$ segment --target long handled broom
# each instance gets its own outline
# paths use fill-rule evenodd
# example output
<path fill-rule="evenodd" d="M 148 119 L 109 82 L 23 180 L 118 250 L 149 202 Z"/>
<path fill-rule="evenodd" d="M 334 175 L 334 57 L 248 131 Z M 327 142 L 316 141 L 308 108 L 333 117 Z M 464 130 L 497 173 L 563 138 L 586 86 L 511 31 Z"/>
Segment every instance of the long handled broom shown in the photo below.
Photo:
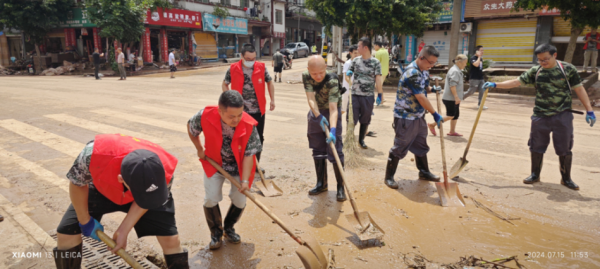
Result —
<path fill-rule="evenodd" d="M 345 168 L 356 168 L 364 165 L 368 163 L 364 155 L 358 145 L 354 132 L 355 127 L 354 120 L 352 101 L 352 90 L 348 89 L 349 93 L 349 97 L 348 112 L 347 110 L 348 116 L 346 134 L 343 141 L 343 150 L 345 158 Z M 350 86 L 351 89 L 352 86 L 352 81 L 346 77 L 346 80 Z"/>

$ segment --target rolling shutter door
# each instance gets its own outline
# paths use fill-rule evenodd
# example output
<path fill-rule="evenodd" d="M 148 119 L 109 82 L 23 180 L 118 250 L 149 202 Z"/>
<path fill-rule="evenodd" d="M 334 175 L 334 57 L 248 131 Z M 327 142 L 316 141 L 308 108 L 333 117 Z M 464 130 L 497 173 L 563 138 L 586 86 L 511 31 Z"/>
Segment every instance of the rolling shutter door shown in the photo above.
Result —
<path fill-rule="evenodd" d="M 425 43 L 425 45 L 432 45 L 439 51 L 440 55 L 438 58 L 438 63 L 442 65 L 448 65 L 449 61 L 449 55 L 450 41 L 451 37 L 450 35 L 450 31 L 426 31 L 422 39 Z M 421 43 L 418 41 L 417 46 Z"/>
<path fill-rule="evenodd" d="M 217 46 L 216 41 L 213 35 L 209 33 L 203 32 L 195 32 L 194 35 L 197 44 L 196 51 L 196 55 L 201 57 L 205 59 L 218 58 L 217 51 Z"/>
<path fill-rule="evenodd" d="M 525 19 L 516 19 L 511 20 L 505 20 L 483 21 L 479 22 L 477 26 L 477 36 L 476 45 L 482 45 L 484 48 L 484 58 L 493 60 L 497 62 L 524 62 L 531 63 L 535 44 L 536 26 L 537 20 L 533 19 L 529 20 Z"/>

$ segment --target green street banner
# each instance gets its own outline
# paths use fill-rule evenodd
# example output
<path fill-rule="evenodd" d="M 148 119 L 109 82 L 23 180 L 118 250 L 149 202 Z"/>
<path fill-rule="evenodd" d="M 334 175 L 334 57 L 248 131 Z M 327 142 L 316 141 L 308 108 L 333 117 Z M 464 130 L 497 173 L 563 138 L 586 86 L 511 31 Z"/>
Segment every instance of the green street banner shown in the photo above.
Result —
<path fill-rule="evenodd" d="M 96 25 L 90 22 L 90 21 L 87 16 L 87 12 L 86 11 L 81 9 L 82 8 L 74 8 L 70 11 L 69 15 L 68 20 L 60 23 L 60 27 L 65 28 L 79 28 L 92 27 L 96 27 Z"/>
<path fill-rule="evenodd" d="M 443 7 L 441 13 L 440 11 L 439 16 L 437 22 L 438 23 L 448 23 L 452 22 L 453 10 L 453 2 L 442 2 Z"/>

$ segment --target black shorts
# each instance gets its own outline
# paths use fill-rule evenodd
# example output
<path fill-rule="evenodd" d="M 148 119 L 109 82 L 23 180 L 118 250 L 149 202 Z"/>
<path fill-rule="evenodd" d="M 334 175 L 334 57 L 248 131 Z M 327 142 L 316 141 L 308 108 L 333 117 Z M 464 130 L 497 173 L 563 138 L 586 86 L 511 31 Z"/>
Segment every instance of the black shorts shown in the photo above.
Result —
<path fill-rule="evenodd" d="M 285 64 L 281 63 L 277 65 L 274 68 L 274 73 L 281 73 L 283 68 L 283 65 Z"/>
<path fill-rule="evenodd" d="M 460 112 L 459 109 L 460 104 L 456 105 L 455 101 L 442 100 L 446 108 L 446 115 L 448 116 L 452 116 L 454 117 L 453 120 L 457 120 L 459 117 Z"/>
<path fill-rule="evenodd" d="M 138 238 L 146 236 L 172 236 L 178 234 L 175 219 L 175 212 L 174 201 L 170 192 L 168 203 L 157 209 L 148 210 L 134 226 Z M 120 211 L 121 212 L 127 213 L 132 203 L 124 205 L 117 205 L 101 194 L 90 184 L 88 200 L 88 210 L 90 215 L 100 222 L 104 214 Z M 81 234 L 81 231 L 75 209 L 71 203 L 64 215 L 57 229 L 58 233 L 69 235 Z"/>
<path fill-rule="evenodd" d="M 170 72 L 173 72 L 177 71 L 177 67 L 174 65 L 170 65 Z"/>

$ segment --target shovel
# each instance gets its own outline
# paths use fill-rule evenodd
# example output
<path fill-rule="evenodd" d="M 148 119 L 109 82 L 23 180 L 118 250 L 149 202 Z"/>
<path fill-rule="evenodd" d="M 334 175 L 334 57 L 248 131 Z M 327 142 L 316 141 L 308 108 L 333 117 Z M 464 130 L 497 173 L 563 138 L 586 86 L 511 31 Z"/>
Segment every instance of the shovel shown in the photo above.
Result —
<path fill-rule="evenodd" d="M 470 136 L 469 140 L 466 147 L 463 155 L 454 165 L 451 169 L 450 174 L 450 178 L 454 180 L 455 176 L 456 178 L 460 172 L 465 168 L 468 163 L 468 161 L 466 158 L 469 149 L 474 136 L 477 125 L 485 103 L 488 92 L 488 88 L 485 91 L 480 105 L 478 111 Z"/>
<path fill-rule="evenodd" d="M 465 206 L 465 203 L 460 192 L 458 187 L 458 183 L 452 183 L 448 182 L 448 177 L 446 161 L 445 154 L 445 150 L 443 124 L 440 124 L 439 128 L 440 132 L 440 137 L 442 157 L 443 171 L 444 182 L 439 182 L 435 183 L 438 193 L 439 193 L 442 206 L 447 207 L 452 206 L 457 207 L 461 206 Z M 436 94 L 438 111 L 442 112 L 441 111 L 441 103 L 439 90 Z M 430 77 L 436 82 L 436 88 L 439 84 L 440 77 Z"/>
<path fill-rule="evenodd" d="M 318 242 L 314 239 L 307 235 L 305 236 L 305 240 L 295 235 L 293 231 L 288 228 L 282 221 L 263 204 L 258 200 L 247 190 L 243 193 L 272 219 L 296 241 L 301 246 L 295 251 L 301 260 L 305 268 L 310 269 L 326 269 L 328 265 L 328 261 Z M 230 175 L 219 165 L 213 160 L 206 156 L 206 160 L 235 186 L 239 189 L 241 188 L 241 184 Z"/>
<path fill-rule="evenodd" d="M 346 215 L 348 221 L 355 229 L 358 237 L 362 241 L 373 239 L 381 240 L 385 234 L 381 228 L 376 224 L 370 216 L 368 212 L 360 212 L 357 206 L 351 190 L 348 186 L 345 176 L 345 173 L 342 165 L 333 142 L 329 142 L 330 145 L 339 170 L 342 177 L 343 183 L 352 206 L 354 214 L 350 214 Z M 329 137 L 329 129 L 325 126 L 325 131 L 326 137 Z"/>
<path fill-rule="evenodd" d="M 284 193 L 283 192 L 272 180 L 266 180 L 259 165 L 258 160 L 256 160 L 256 162 L 257 170 L 260 176 L 261 180 L 260 182 L 256 182 L 255 184 L 261 192 L 265 197 L 271 197 L 280 196 Z"/>
<path fill-rule="evenodd" d="M 123 249 L 120 249 L 115 253 L 119 256 L 128 264 L 134 269 L 145 269 L 140 264 Z M 116 243 L 107 235 L 102 231 L 98 230 L 96 233 L 97 235 L 108 247 L 113 248 L 116 246 Z"/>

